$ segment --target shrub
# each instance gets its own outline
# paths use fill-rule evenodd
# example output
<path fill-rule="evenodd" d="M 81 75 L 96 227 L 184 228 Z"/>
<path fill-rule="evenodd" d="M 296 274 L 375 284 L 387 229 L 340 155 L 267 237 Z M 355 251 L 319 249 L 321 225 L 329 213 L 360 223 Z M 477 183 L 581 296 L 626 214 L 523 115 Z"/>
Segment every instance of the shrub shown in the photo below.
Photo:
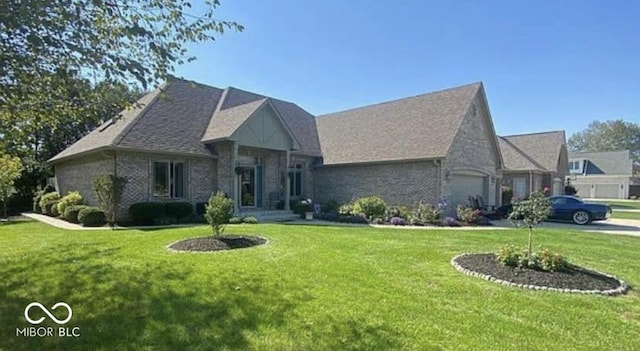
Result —
<path fill-rule="evenodd" d="M 344 204 L 340 206 L 338 210 L 338 214 L 344 216 L 349 216 L 353 214 L 353 204 L 351 203 L 347 203 L 349 204 Z"/>
<path fill-rule="evenodd" d="M 405 224 L 405 220 L 401 217 L 392 217 L 389 222 L 390 222 L 390 224 L 398 226 L 404 226 Z"/>
<path fill-rule="evenodd" d="M 198 215 L 204 215 L 207 202 L 197 202 L 195 206 L 195 213 Z"/>
<path fill-rule="evenodd" d="M 47 185 L 41 190 L 37 191 L 35 196 L 33 199 L 33 208 L 32 208 L 34 213 L 42 213 L 42 208 L 40 204 L 41 199 L 43 195 L 50 193 L 55 192 L 55 188 L 51 185 Z"/>
<path fill-rule="evenodd" d="M 357 199 L 353 205 L 353 214 L 362 215 L 368 219 L 372 219 L 378 217 L 384 217 L 387 208 L 386 204 L 382 198 L 375 196 L 370 196 Z"/>
<path fill-rule="evenodd" d="M 456 219 L 452 217 L 446 217 L 442 222 L 442 224 L 443 226 L 458 227 L 460 226 L 460 224 L 457 219 Z"/>
<path fill-rule="evenodd" d="M 115 222 L 116 212 L 123 192 L 128 180 L 125 178 L 112 175 L 101 175 L 94 178 L 92 182 L 93 189 L 96 193 L 102 208 L 104 210 L 107 222 L 112 226 Z"/>
<path fill-rule="evenodd" d="M 55 201 L 47 205 L 47 214 L 52 216 L 55 217 L 59 217 L 60 215 L 60 213 L 58 209 L 58 204 L 59 206 L 60 201 Z"/>
<path fill-rule="evenodd" d="M 456 210 L 457 217 L 460 221 L 471 224 L 475 224 L 482 213 L 479 211 L 463 205 L 458 205 L 457 209 Z"/>
<path fill-rule="evenodd" d="M 183 221 L 189 217 L 193 212 L 193 206 L 188 202 L 168 202 L 164 204 L 165 208 L 164 209 L 167 216 L 173 217 L 179 222 Z"/>
<path fill-rule="evenodd" d="M 527 249 L 527 256 L 530 257 L 532 252 L 531 248 L 532 242 L 533 229 L 538 223 L 547 219 L 551 211 L 551 203 L 542 192 L 538 191 L 532 193 L 528 199 L 517 202 L 513 207 L 513 211 L 509 216 L 509 220 L 517 224 L 521 224 L 527 226 L 529 230 L 529 233 Z"/>
<path fill-rule="evenodd" d="M 82 225 L 86 227 L 96 227 L 104 225 L 106 221 L 104 212 L 100 208 L 94 207 L 87 207 L 79 211 L 77 218 Z"/>
<path fill-rule="evenodd" d="M 338 221 L 339 216 L 337 212 L 325 212 L 318 214 L 314 214 L 314 219 L 336 222 Z"/>
<path fill-rule="evenodd" d="M 386 213 L 388 218 L 396 217 L 400 217 L 407 220 L 410 218 L 412 212 L 411 211 L 407 206 L 392 206 L 387 209 Z"/>
<path fill-rule="evenodd" d="M 508 245 L 503 247 L 498 250 L 497 257 L 498 261 L 504 265 L 508 266 L 517 267 L 520 263 L 521 254 L 519 253 L 518 248 L 512 245 Z"/>
<path fill-rule="evenodd" d="M 507 205 L 505 204 L 510 204 L 512 200 L 514 194 L 512 189 L 509 187 L 502 187 L 502 196 L 501 194 L 502 200 L 502 204 Z"/>
<path fill-rule="evenodd" d="M 218 191 L 216 194 L 211 196 L 206 207 L 205 217 L 207 221 L 211 226 L 213 231 L 214 237 L 219 237 L 224 230 L 224 225 L 227 224 L 233 215 L 234 205 L 233 200 L 226 197 L 222 191 Z"/>
<path fill-rule="evenodd" d="M 369 223 L 367 219 L 362 216 L 358 215 L 355 215 L 343 216 L 342 215 L 338 217 L 338 222 L 344 223 L 361 224 L 367 224 Z"/>
<path fill-rule="evenodd" d="M 39 202 L 39 206 L 43 214 L 50 214 L 50 207 L 51 203 L 60 200 L 60 196 L 56 191 L 48 193 L 42 195 Z M 49 208 L 46 207 L 49 206 Z"/>
<path fill-rule="evenodd" d="M 543 270 L 552 272 L 565 270 L 568 266 L 567 260 L 561 255 L 557 253 L 551 253 L 548 249 L 544 249 L 537 252 L 537 257 L 539 261 L 540 268 Z"/>
<path fill-rule="evenodd" d="M 65 213 L 65 209 L 70 206 L 77 205 L 82 205 L 83 203 L 83 198 L 80 194 L 80 193 L 76 191 L 73 191 L 68 193 L 68 194 L 61 198 L 57 205 L 57 209 L 58 213 L 63 214 Z"/>
<path fill-rule="evenodd" d="M 340 205 L 337 201 L 333 200 L 330 200 L 321 207 L 322 212 L 338 212 L 341 206 Z"/>
<path fill-rule="evenodd" d="M 234 216 L 229 219 L 229 224 L 241 224 L 243 222 L 243 218 L 241 217 Z"/>
<path fill-rule="evenodd" d="M 411 223 L 419 225 L 430 224 L 436 224 L 440 222 L 442 214 L 442 211 L 434 206 L 420 202 L 411 213 Z"/>
<path fill-rule="evenodd" d="M 143 202 L 132 204 L 129 208 L 129 215 L 132 221 L 136 225 L 153 225 L 156 218 L 160 218 L 165 216 L 165 208 L 163 203 L 155 202 Z"/>
<path fill-rule="evenodd" d="M 78 219 L 78 215 L 79 211 L 83 209 L 88 207 L 89 206 L 81 205 L 73 205 L 66 208 L 63 215 L 62 215 L 65 220 L 71 223 L 79 223 Z"/>
<path fill-rule="evenodd" d="M 242 219 L 242 222 L 248 224 L 258 224 L 258 221 L 255 217 L 251 216 L 247 216 Z"/>

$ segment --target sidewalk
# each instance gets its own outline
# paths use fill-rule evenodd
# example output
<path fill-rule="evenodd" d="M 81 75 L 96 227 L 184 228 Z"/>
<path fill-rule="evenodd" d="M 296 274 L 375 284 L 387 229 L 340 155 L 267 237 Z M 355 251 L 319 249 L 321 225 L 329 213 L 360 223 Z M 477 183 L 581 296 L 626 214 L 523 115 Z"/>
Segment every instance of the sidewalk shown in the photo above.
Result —
<path fill-rule="evenodd" d="M 40 214 L 32 213 L 21 213 L 22 216 L 36 220 L 41 222 L 61 229 L 72 230 L 112 230 L 113 228 L 105 226 L 103 227 L 84 227 L 78 224 L 71 223 L 64 220 L 59 219 L 44 215 Z"/>

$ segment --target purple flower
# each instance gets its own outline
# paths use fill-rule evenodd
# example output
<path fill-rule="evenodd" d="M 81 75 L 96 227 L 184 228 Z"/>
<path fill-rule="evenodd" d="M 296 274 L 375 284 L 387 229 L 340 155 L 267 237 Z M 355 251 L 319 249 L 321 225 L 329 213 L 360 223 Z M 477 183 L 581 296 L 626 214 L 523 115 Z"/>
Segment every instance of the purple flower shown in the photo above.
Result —
<path fill-rule="evenodd" d="M 390 223 L 393 225 L 399 226 L 397 225 L 404 226 L 405 224 L 405 222 L 403 218 L 399 217 L 393 217 L 390 219 Z"/>

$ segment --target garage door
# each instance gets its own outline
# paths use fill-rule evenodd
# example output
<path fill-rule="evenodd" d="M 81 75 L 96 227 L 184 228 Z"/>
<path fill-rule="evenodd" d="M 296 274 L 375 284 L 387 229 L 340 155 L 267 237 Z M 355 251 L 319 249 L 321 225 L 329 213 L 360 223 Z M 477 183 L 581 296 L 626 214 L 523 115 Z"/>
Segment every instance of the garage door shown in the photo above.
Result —
<path fill-rule="evenodd" d="M 614 199 L 619 197 L 619 184 L 596 184 L 595 187 L 595 198 L 614 198 Z"/>
<path fill-rule="evenodd" d="M 455 209 L 459 203 L 467 204 L 469 196 L 482 195 L 485 203 L 489 203 L 484 190 L 484 177 L 480 176 L 462 175 L 453 175 L 450 185 L 451 193 L 449 200 L 449 205 L 451 209 Z"/>
<path fill-rule="evenodd" d="M 584 198 L 590 198 L 591 196 L 590 192 L 591 190 L 591 185 L 589 184 L 573 184 L 573 185 L 577 191 L 577 196 Z"/>

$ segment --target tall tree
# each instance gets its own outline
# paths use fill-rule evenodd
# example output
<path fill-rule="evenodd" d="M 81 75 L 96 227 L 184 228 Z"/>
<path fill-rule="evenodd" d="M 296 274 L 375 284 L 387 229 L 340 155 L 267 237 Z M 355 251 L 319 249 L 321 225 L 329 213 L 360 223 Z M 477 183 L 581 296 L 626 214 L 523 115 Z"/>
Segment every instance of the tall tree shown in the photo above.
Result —
<path fill-rule="evenodd" d="M 189 0 L 5 0 L 0 3 L 0 103 L 13 93 L 13 88 L 18 87 L 30 75 L 63 71 L 90 72 L 110 81 L 126 82 L 137 81 L 145 88 L 166 79 L 176 64 L 196 59 L 187 52 L 187 43 L 213 41 L 215 35 L 223 33 L 225 29 L 243 30 L 242 26 L 234 22 L 214 19 L 215 11 L 220 4 L 219 0 L 206 0 L 199 10 L 193 9 Z"/>
<path fill-rule="evenodd" d="M 3 154 L 0 154 L 0 200 L 3 205 L 3 217 L 7 219 L 7 202 L 15 180 L 19 177 L 22 170 L 22 165 L 19 158 Z"/>
<path fill-rule="evenodd" d="M 596 121 L 591 122 L 586 130 L 576 133 L 569 138 L 568 143 L 569 149 L 573 151 L 588 152 L 630 150 L 632 157 L 636 163 L 640 163 L 640 125 L 635 123 L 628 122 L 619 119 L 605 122 Z"/>

